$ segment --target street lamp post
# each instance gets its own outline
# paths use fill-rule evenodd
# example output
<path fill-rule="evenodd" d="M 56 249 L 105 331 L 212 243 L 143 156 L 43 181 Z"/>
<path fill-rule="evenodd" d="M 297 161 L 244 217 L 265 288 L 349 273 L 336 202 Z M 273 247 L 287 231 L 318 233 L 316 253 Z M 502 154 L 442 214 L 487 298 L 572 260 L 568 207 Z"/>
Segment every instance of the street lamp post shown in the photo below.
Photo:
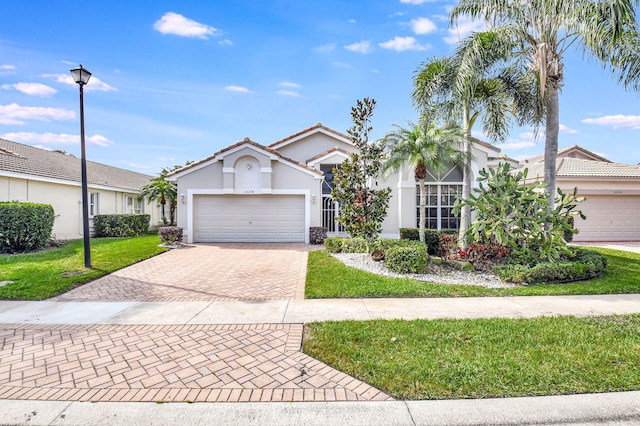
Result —
<path fill-rule="evenodd" d="M 90 72 L 79 65 L 79 67 L 70 70 L 74 81 L 79 85 L 80 99 L 80 126 L 81 148 L 81 170 L 82 192 L 83 228 L 84 252 L 84 262 L 85 268 L 91 268 L 90 238 L 89 231 L 89 217 L 88 194 L 86 159 L 85 139 L 84 120 L 84 108 L 83 89 L 84 85 L 88 83 L 91 76 Z"/>

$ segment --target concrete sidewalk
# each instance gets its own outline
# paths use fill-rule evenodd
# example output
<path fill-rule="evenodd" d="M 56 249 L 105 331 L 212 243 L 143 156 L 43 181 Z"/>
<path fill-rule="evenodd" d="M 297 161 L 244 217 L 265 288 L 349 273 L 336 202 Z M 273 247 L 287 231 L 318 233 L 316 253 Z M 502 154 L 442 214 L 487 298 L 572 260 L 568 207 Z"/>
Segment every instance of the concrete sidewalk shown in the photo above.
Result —
<path fill-rule="evenodd" d="M 194 404 L 176 403 L 167 404 L 147 403 L 103 403 L 44 401 L 2 401 L 0 408 L 0 425 L 107 425 L 120 426 L 143 425 L 203 425 L 208 424 L 231 425 L 339 425 L 346 424 L 354 426 L 397 425 L 448 425 L 453 426 L 486 425 L 609 425 L 628 426 L 640 424 L 640 392 L 537 397 L 470 400 L 365 402 L 297 403 L 238 403 Z"/>
<path fill-rule="evenodd" d="M 366 299 L 334 299 L 230 301 L 148 302 L 56 302 L 0 301 L 0 323 L 11 324 L 102 324 L 135 325 L 258 324 L 293 324 L 332 320 L 471 318 L 526 318 L 557 315 L 587 316 L 640 313 L 640 294 L 613 295 L 537 296 L 502 297 Z"/>

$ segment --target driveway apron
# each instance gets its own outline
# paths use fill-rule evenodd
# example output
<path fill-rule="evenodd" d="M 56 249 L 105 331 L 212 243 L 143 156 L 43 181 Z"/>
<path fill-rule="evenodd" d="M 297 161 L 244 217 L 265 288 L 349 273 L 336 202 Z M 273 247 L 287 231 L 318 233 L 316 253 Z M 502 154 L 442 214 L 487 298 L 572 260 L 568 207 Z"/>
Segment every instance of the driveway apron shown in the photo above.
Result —
<path fill-rule="evenodd" d="M 199 324 L 179 325 L 86 325 L 0 324 L 0 399 L 87 401 L 147 401 L 170 402 L 199 401 L 224 402 L 259 401 L 330 401 L 391 400 L 385 393 L 301 353 L 303 324 L 268 324 L 234 325 Z M 89 283 L 50 300 L 55 302 L 110 301 L 162 301 L 166 302 L 232 300 L 282 300 L 303 299 L 308 247 L 302 244 L 218 244 L 214 245 L 191 245 L 156 256 Z"/>

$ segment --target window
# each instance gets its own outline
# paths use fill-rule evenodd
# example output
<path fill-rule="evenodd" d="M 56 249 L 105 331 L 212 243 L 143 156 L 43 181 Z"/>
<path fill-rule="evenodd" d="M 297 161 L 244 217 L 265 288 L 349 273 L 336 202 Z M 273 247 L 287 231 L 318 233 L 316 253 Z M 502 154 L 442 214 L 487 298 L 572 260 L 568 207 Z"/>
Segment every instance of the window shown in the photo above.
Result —
<path fill-rule="evenodd" d="M 430 171 L 427 178 L 425 207 L 426 217 L 426 229 L 433 229 L 444 230 L 453 229 L 459 229 L 460 219 L 453 214 L 453 209 L 456 199 L 460 197 L 462 193 L 462 171 L 457 167 L 450 167 L 445 172 L 438 174 L 432 174 Z M 416 226 L 419 226 L 420 206 L 420 197 L 419 188 L 416 184 Z"/>
<path fill-rule="evenodd" d="M 101 194 L 97 193 L 89 193 L 89 216 L 92 217 L 96 215 L 100 214 L 99 195 Z"/>
<path fill-rule="evenodd" d="M 334 177 L 333 168 L 340 168 L 340 164 L 321 164 L 320 169 L 324 174 L 324 180 L 322 186 L 322 194 L 330 194 L 334 186 L 333 181 Z"/>
<path fill-rule="evenodd" d="M 125 214 L 140 214 L 144 213 L 144 208 L 143 201 L 136 196 L 125 195 Z"/>

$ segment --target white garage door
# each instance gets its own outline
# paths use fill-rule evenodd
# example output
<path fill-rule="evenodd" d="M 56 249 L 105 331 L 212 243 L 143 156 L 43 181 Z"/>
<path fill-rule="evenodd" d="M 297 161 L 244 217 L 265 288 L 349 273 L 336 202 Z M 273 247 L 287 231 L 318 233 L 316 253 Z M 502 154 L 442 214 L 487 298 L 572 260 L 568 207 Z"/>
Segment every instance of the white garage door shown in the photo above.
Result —
<path fill-rule="evenodd" d="M 305 242 L 305 215 L 304 196 L 296 195 L 200 195 L 194 197 L 194 242 Z"/>
<path fill-rule="evenodd" d="M 575 226 L 581 231 L 574 238 L 575 242 L 602 241 L 640 241 L 640 196 L 609 196 L 589 195 L 584 202 L 579 204 L 579 208 L 587 217 L 586 221 L 576 218 Z"/>

